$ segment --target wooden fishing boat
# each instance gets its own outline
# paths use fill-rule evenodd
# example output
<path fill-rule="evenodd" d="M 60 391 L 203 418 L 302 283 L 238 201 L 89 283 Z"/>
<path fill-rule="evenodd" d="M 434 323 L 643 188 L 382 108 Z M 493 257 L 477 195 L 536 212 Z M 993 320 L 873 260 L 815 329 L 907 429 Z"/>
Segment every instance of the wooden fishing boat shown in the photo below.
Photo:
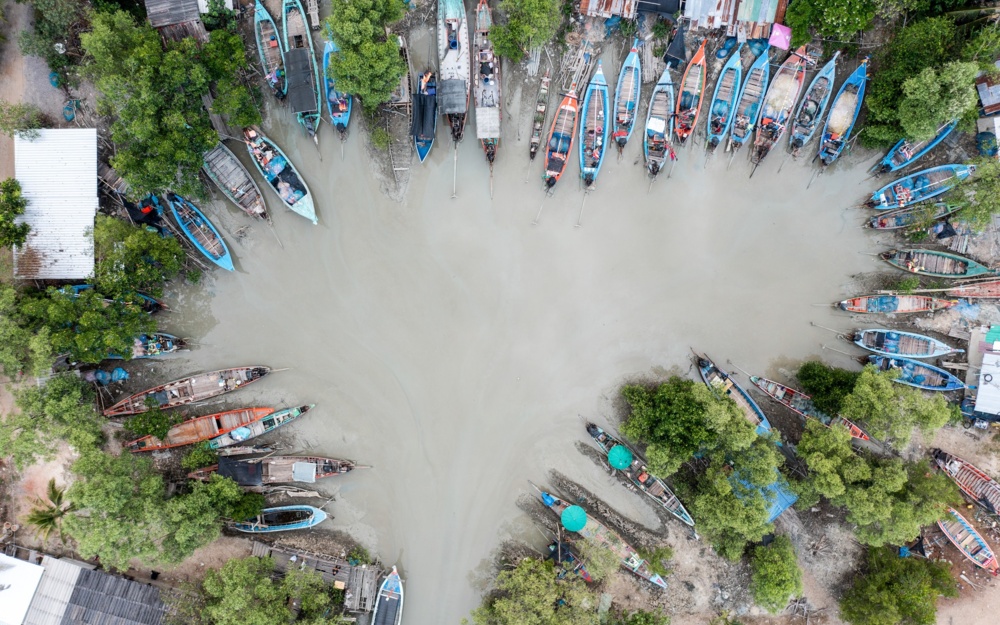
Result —
<path fill-rule="evenodd" d="M 697 126 L 704 94 L 707 70 L 705 55 L 705 47 L 708 40 L 703 40 L 701 45 L 689 63 L 683 75 L 680 85 L 680 91 L 676 104 L 674 128 L 679 142 L 682 146 Z"/>
<path fill-rule="evenodd" d="M 946 309 L 956 305 L 958 301 L 915 295 L 868 295 L 849 299 L 837 303 L 834 305 L 845 311 L 857 313 L 881 313 L 885 314 L 896 313 L 913 313 L 930 312 Z"/>
<path fill-rule="evenodd" d="M 1000 280 L 990 280 L 986 281 L 957 286 L 947 290 L 946 293 L 949 297 L 954 297 L 970 299 L 1000 299 Z"/>
<path fill-rule="evenodd" d="M 502 111 L 502 90 L 501 61 L 496 55 L 489 34 L 493 24 L 488 0 L 479 0 L 476 15 L 476 26 L 474 40 L 474 48 L 476 56 L 477 69 L 474 73 L 475 82 L 474 93 L 477 137 L 480 141 L 491 170 L 498 150 L 501 133 Z"/>
<path fill-rule="evenodd" d="M 534 160 L 540 146 L 548 107 L 550 78 L 548 69 L 540 81 L 538 93 L 536 97 L 536 104 L 532 124 L 532 131 L 529 143 L 529 159 Z"/>
<path fill-rule="evenodd" d="M 818 410 L 813 403 L 810 396 L 777 382 L 757 376 L 751 376 L 751 382 L 769 397 L 806 419 L 813 419 L 828 427 L 839 425 L 847 428 L 853 438 L 864 440 L 870 440 L 869 436 L 858 426 L 852 422 L 841 417 L 832 417 Z"/>
<path fill-rule="evenodd" d="M 912 249 L 893 250 L 880 254 L 880 258 L 896 268 L 920 275 L 954 279 L 961 278 L 971 278 L 979 276 L 996 275 L 1000 272 L 989 268 L 973 260 L 947 252 L 923 249 L 911 248 Z"/>
<path fill-rule="evenodd" d="M 202 255 L 218 266 L 229 271 L 234 271 L 233 260 L 221 234 L 215 226 L 196 206 L 186 199 L 173 193 L 167 193 L 165 197 L 173 217 L 183 234 Z"/>
<path fill-rule="evenodd" d="M 641 40 L 636 38 L 630 51 L 623 62 L 615 92 L 614 110 L 615 114 L 613 136 L 620 154 L 631 137 L 634 130 L 641 92 L 641 65 L 638 49 Z"/>
<path fill-rule="evenodd" d="M 183 378 L 136 393 L 119 401 L 109 408 L 103 411 L 103 416 L 114 417 L 142 413 L 149 409 L 148 401 L 162 409 L 166 409 L 202 401 L 239 389 L 264 377 L 271 371 L 268 366 L 253 365 L 206 372 Z"/>
<path fill-rule="evenodd" d="M 202 442 L 262 419 L 275 411 L 270 407 L 252 407 L 225 411 L 193 418 L 171 427 L 166 436 L 161 439 L 150 435 L 126 443 L 125 448 L 132 452 L 155 451 L 173 448 Z"/>
<path fill-rule="evenodd" d="M 823 131 L 819 152 L 820 161 L 825 166 L 832 164 L 842 153 L 849 140 L 861 110 L 865 93 L 867 78 L 868 57 L 867 57 L 842 85 L 833 103 Z"/>
<path fill-rule="evenodd" d="M 792 112 L 803 87 L 807 63 L 806 46 L 802 46 L 790 55 L 775 74 L 764 98 L 756 131 L 753 153 L 750 158 L 755 165 L 760 163 L 770 152 L 772 147 L 779 142 L 790 120 Z"/>
<path fill-rule="evenodd" d="M 840 53 L 839 49 L 834 55 L 815 76 L 807 88 L 804 96 L 796 111 L 791 127 L 790 136 L 790 146 L 795 156 L 813 137 L 825 112 L 833 91 L 836 73 L 836 64 Z"/>
<path fill-rule="evenodd" d="M 865 206 L 879 210 L 886 210 L 905 207 L 930 199 L 946 192 L 973 173 L 975 167 L 958 164 L 949 164 L 926 169 L 893 181 L 877 191 L 866 201 Z"/>
<path fill-rule="evenodd" d="M 942 450 L 932 448 L 931 453 L 938 467 L 948 475 L 971 500 L 993 514 L 1000 512 L 1000 484 L 992 478 L 972 464 Z"/>
<path fill-rule="evenodd" d="M 283 0 L 283 12 L 282 26 L 286 68 L 288 79 L 287 90 L 288 102 L 298 121 L 313 141 L 318 143 L 318 130 L 321 119 L 323 90 L 320 79 L 312 37 L 305 12 L 299 0 Z"/>
<path fill-rule="evenodd" d="M 244 128 L 244 134 L 248 150 L 259 172 L 268 183 L 268 186 L 288 208 L 316 224 L 318 223 L 313 198 L 307 185 L 290 160 L 278 146 L 255 127 Z"/>
<path fill-rule="evenodd" d="M 730 134 L 729 149 L 737 152 L 751 135 L 757 124 L 770 76 L 769 51 L 769 45 L 767 45 L 749 69 L 741 89 Z"/>
<path fill-rule="evenodd" d="M 400 625 L 401 621 L 404 597 L 404 593 L 402 583 L 396 567 L 394 565 L 391 572 L 383 581 L 379 590 L 372 616 L 371 625 Z"/>
<path fill-rule="evenodd" d="M 231 479 L 241 486 L 258 488 L 269 484 L 292 483 L 314 483 L 318 480 L 346 474 L 358 467 L 352 461 L 331 458 L 304 456 L 270 456 L 246 460 L 236 460 L 225 457 L 220 458 L 218 464 L 203 468 L 188 474 L 188 478 L 193 479 L 205 480 L 215 473 Z"/>
<path fill-rule="evenodd" d="M 588 514 L 585 526 L 576 533 L 609 549 L 619 557 L 622 566 L 639 577 L 665 589 L 667 585 L 660 575 L 652 571 L 646 561 L 639 555 L 638 551 L 627 543 L 615 532 Z M 571 505 L 546 492 L 539 490 L 543 504 L 559 517 Z"/>
<path fill-rule="evenodd" d="M 263 418 L 230 430 L 209 440 L 209 448 L 216 449 L 236 445 L 268 433 L 291 422 L 311 410 L 316 404 L 311 404 L 279 410 L 271 413 Z"/>
<path fill-rule="evenodd" d="M 248 171 L 232 152 L 223 143 L 219 143 L 211 150 L 205 154 L 202 168 L 227 199 L 250 216 L 265 220 L 271 224 L 271 219 L 268 213 L 260 190 Z"/>
<path fill-rule="evenodd" d="M 709 108 L 708 131 L 708 141 L 707 148 L 712 151 L 722 142 L 730 128 L 738 98 L 742 79 L 742 60 L 741 53 L 743 45 L 741 42 L 721 70 Z"/>
<path fill-rule="evenodd" d="M 609 91 L 604 74 L 601 61 L 598 61 L 597 68 L 586 90 L 583 102 L 583 110 L 578 149 L 579 153 L 581 176 L 586 187 L 590 187 L 596 180 L 606 154 L 610 123 L 610 102 Z"/>
<path fill-rule="evenodd" d="M 254 519 L 233 523 L 231 527 L 237 531 L 249 533 L 266 533 L 306 529 L 316 526 L 327 518 L 326 512 L 317 508 L 306 505 L 293 505 L 265 509 Z"/>
<path fill-rule="evenodd" d="M 853 340 L 859 347 L 880 355 L 899 356 L 910 358 L 930 358 L 943 356 L 954 353 L 964 353 L 962 349 L 954 348 L 943 342 L 928 336 L 909 332 L 876 328 L 860 330 L 853 335 Z"/>
<path fill-rule="evenodd" d="M 568 92 L 564 96 L 554 118 L 547 143 L 545 161 L 545 170 L 543 177 L 546 186 L 549 190 L 556 184 L 565 170 L 572 147 L 573 139 L 576 132 L 579 114 L 579 102 L 576 92 L 577 84 L 573 83 Z"/>
<path fill-rule="evenodd" d="M 945 392 L 964 389 L 966 385 L 959 379 L 950 373 L 944 370 L 925 363 L 905 358 L 875 355 L 870 355 L 867 361 L 883 371 L 895 370 L 901 374 L 894 381 L 903 384 L 930 391 L 940 391 Z"/>
<path fill-rule="evenodd" d="M 953 508 L 949 508 L 947 517 L 938 521 L 938 525 L 947 538 L 954 544 L 965 557 L 976 565 L 996 576 L 1000 567 L 993 551 L 985 540 L 960 513 Z"/>
<path fill-rule="evenodd" d="M 654 179 L 659 173 L 668 158 L 672 161 L 677 160 L 672 145 L 673 133 L 674 90 L 669 65 L 662 73 L 653 90 L 648 108 L 643 145 L 647 171 Z"/>
<path fill-rule="evenodd" d="M 732 399 L 744 414 L 748 421 L 755 426 L 758 435 L 766 435 L 770 433 L 772 428 L 765 414 L 753 398 L 726 372 L 718 367 L 707 355 L 695 353 L 696 364 L 703 382 L 719 396 L 725 395 Z"/>
<path fill-rule="evenodd" d="M 279 451 L 275 448 L 267 445 L 246 445 L 242 446 L 234 446 L 221 449 L 215 450 L 216 454 L 221 457 L 231 457 L 247 455 L 267 454 Z"/>
<path fill-rule="evenodd" d="M 335 81 L 330 74 L 330 64 L 332 56 L 340 51 L 335 41 L 330 40 L 325 43 L 322 64 L 323 83 L 327 108 L 333 128 L 337 130 L 342 140 L 346 139 L 353 106 L 353 99 L 351 95 L 337 89 Z"/>
<path fill-rule="evenodd" d="M 876 167 L 880 173 L 890 173 L 905 168 L 919 159 L 940 143 L 957 127 L 958 121 L 954 120 L 941 125 L 934 136 L 929 140 L 914 142 L 904 139 L 899 141 L 880 162 Z"/>
<path fill-rule="evenodd" d="M 458 143 L 463 139 L 470 94 L 470 54 L 469 35 L 466 12 L 463 0 L 438 0 L 437 42 L 439 63 L 438 100 L 438 107 L 447 120 L 454 142 Z"/>
<path fill-rule="evenodd" d="M 264 78 L 272 92 L 279 99 L 283 99 L 286 93 L 287 79 L 285 72 L 284 63 L 283 49 L 279 40 L 278 30 L 272 17 L 260 0 L 255 0 L 254 29 L 256 41 Z"/>
<path fill-rule="evenodd" d="M 924 225 L 951 215 L 961 209 L 960 205 L 941 203 L 923 203 L 890 211 L 881 212 L 870 219 L 865 225 L 870 228 L 885 230 L 890 230 Z"/>
<path fill-rule="evenodd" d="M 130 359 L 136 359 L 148 358 L 180 351 L 186 350 L 187 345 L 185 340 L 166 333 L 153 332 L 155 333 L 141 334 L 134 339 Z M 116 360 L 124 359 L 120 354 L 109 353 L 105 359 Z"/>
<path fill-rule="evenodd" d="M 682 503 L 674 494 L 663 480 L 649 473 L 648 468 L 634 451 L 621 441 L 615 438 L 593 423 L 586 423 L 586 429 L 606 455 L 616 446 L 626 447 L 632 455 L 632 464 L 621 471 L 634 486 L 651 498 L 686 525 L 693 527 L 695 522 Z"/>
<path fill-rule="evenodd" d="M 421 163 L 425 161 L 434 144 L 437 121 L 437 89 L 436 74 L 428 68 L 420 78 L 414 99 L 411 132 L 418 157 Z"/>

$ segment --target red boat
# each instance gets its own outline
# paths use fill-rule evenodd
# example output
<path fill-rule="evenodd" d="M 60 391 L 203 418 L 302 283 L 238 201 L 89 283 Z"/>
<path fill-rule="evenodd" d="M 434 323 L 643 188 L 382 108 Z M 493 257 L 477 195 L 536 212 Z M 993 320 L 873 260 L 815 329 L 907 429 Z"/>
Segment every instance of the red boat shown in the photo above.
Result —
<path fill-rule="evenodd" d="M 867 295 L 846 300 L 833 304 L 845 311 L 859 313 L 909 313 L 930 312 L 949 308 L 957 304 L 956 300 L 939 299 L 926 296 L 904 295 Z"/>
<path fill-rule="evenodd" d="M 250 408 L 232 410 L 193 418 L 172 427 L 162 440 L 150 435 L 130 442 L 125 445 L 128 450 L 134 452 L 162 450 L 205 441 L 261 419 L 274 412 L 273 407 L 254 407 Z"/>
<path fill-rule="evenodd" d="M 550 132 L 546 148 L 544 181 L 547 188 L 552 188 L 565 171 L 578 123 L 579 102 L 576 91 L 577 84 L 573 82 L 569 91 L 564 97 L 556 113 Z"/>
<path fill-rule="evenodd" d="M 931 453 L 935 459 L 937 466 L 949 476 L 970 499 L 990 512 L 995 513 L 1000 510 L 1000 484 L 972 464 L 942 450 L 932 448 Z"/>
<path fill-rule="evenodd" d="M 707 70 L 705 55 L 705 47 L 708 40 L 703 40 L 702 44 L 689 63 L 683 75 L 681 82 L 675 110 L 675 130 L 679 143 L 683 144 L 696 128 L 705 91 Z"/>
<path fill-rule="evenodd" d="M 946 294 L 951 297 L 955 297 L 971 299 L 1000 299 L 1000 280 L 991 280 L 989 281 L 974 283 L 956 287 L 948 290 Z"/>

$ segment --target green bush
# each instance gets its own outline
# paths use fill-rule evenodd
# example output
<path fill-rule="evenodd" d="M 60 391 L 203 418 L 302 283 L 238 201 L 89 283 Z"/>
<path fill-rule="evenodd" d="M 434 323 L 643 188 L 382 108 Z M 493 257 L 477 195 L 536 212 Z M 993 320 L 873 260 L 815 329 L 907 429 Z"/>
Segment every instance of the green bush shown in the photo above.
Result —
<path fill-rule="evenodd" d="M 756 546 L 751 559 L 752 579 L 751 589 L 756 603 L 772 614 L 777 614 L 787 606 L 789 599 L 801 595 L 803 590 L 802 573 L 798 565 L 794 548 L 788 536 L 780 535 L 769 546 Z"/>
<path fill-rule="evenodd" d="M 542 46 L 554 36 L 564 16 L 572 15 L 573 2 L 563 3 L 561 11 L 559 0 L 502 0 L 499 5 L 500 12 L 506 16 L 506 21 L 495 25 L 490 35 L 498 55 L 509 59 L 517 64 L 530 49 Z"/>
<path fill-rule="evenodd" d="M 184 456 L 181 461 L 181 466 L 186 470 L 191 471 L 217 464 L 218 460 L 218 454 L 205 442 L 193 445 Z"/>
<path fill-rule="evenodd" d="M 934 625 L 938 596 L 957 597 L 958 593 L 947 564 L 931 560 L 912 557 L 900 559 L 895 548 L 869 549 L 864 574 L 855 580 L 840 602 L 841 617 L 853 625 Z"/>
<path fill-rule="evenodd" d="M 801 365 L 797 373 L 797 378 L 806 393 L 811 396 L 817 409 L 831 415 L 837 414 L 840 410 L 842 401 L 853 389 L 858 378 L 859 374 L 845 369 L 830 367 L 818 361 L 807 361 Z"/>
<path fill-rule="evenodd" d="M 822 37 L 845 41 L 850 40 L 857 32 L 867 29 L 871 24 L 876 14 L 877 4 L 871 0 L 793 0 L 788 7 L 785 17 L 785 24 L 792 29 L 792 47 L 798 47 L 809 42 L 812 38 L 812 29 Z"/>

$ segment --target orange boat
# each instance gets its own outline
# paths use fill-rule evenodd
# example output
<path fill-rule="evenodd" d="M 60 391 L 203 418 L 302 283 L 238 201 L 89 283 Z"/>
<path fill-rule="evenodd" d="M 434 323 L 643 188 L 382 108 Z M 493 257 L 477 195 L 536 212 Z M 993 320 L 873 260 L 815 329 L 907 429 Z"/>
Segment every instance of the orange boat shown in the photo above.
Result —
<path fill-rule="evenodd" d="M 573 83 L 558 108 L 551 128 L 546 150 L 544 179 L 546 188 L 553 188 L 565 170 L 578 124 L 579 102 L 576 91 L 577 84 Z"/>
<path fill-rule="evenodd" d="M 706 39 L 701 45 L 687 66 L 681 80 L 679 94 L 676 102 L 675 117 L 675 130 L 679 143 L 683 144 L 692 133 L 697 124 L 704 95 L 707 72 L 705 54 Z"/>
<path fill-rule="evenodd" d="M 153 436 L 146 436 L 125 444 L 128 450 L 134 452 L 162 450 L 202 442 L 262 419 L 274 412 L 274 407 L 253 407 L 227 411 L 193 418 L 176 425 L 169 430 L 165 438 L 161 440 Z"/>
<path fill-rule="evenodd" d="M 949 297 L 956 297 L 972 299 L 1000 299 L 1000 280 L 991 280 L 983 282 L 966 284 L 949 289 L 946 293 Z"/>

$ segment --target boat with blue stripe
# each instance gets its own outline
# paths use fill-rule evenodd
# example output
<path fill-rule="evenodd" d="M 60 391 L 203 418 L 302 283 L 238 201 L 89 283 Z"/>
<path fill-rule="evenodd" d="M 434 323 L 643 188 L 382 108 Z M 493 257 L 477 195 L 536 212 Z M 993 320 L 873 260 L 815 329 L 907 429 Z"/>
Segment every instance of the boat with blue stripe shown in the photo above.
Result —
<path fill-rule="evenodd" d="M 947 371 L 922 362 L 899 357 L 882 356 L 874 354 L 868 357 L 868 361 L 882 371 L 897 371 L 900 375 L 893 381 L 924 390 L 945 392 L 965 389 L 966 385 L 959 379 Z"/>
<path fill-rule="evenodd" d="M 832 95 L 836 72 L 836 64 L 841 51 L 837 51 L 811 81 L 797 110 L 791 127 L 790 144 L 793 155 L 797 155 L 799 151 L 810 142 L 821 122 L 827 106 Z"/>
<path fill-rule="evenodd" d="M 975 172 L 975 166 L 959 164 L 947 164 L 922 170 L 891 182 L 875 192 L 871 196 L 865 203 L 867 207 L 879 210 L 887 210 L 906 207 L 935 197 L 948 191 Z"/>
<path fill-rule="evenodd" d="M 313 527 L 323 522 L 327 517 L 327 513 L 320 509 L 306 505 L 293 505 L 263 509 L 255 519 L 233 523 L 232 527 L 237 531 L 249 533 L 268 533 L 306 529 Z"/>
<path fill-rule="evenodd" d="M 398 572 L 397 567 L 393 566 L 391 573 L 386 577 L 380 586 L 372 616 L 371 625 L 400 625 L 404 600 L 404 594 L 402 582 Z"/>
<path fill-rule="evenodd" d="M 620 155 L 631 136 L 634 130 L 641 92 L 641 64 L 638 49 L 641 40 L 636 38 L 629 53 L 625 59 L 616 85 L 614 107 L 615 112 L 614 129 L 614 137 Z"/>
<path fill-rule="evenodd" d="M 731 127 L 738 98 L 742 79 L 742 61 L 741 53 L 743 46 L 741 42 L 722 69 L 709 107 L 708 126 L 708 150 L 713 150 L 722 142 Z"/>
<path fill-rule="evenodd" d="M 167 193 L 165 198 L 170 209 L 171 214 L 185 236 L 200 253 L 216 265 L 228 271 L 233 271 L 234 267 L 232 257 L 221 234 L 214 224 L 192 203 L 186 199 L 173 193 Z"/>
<path fill-rule="evenodd" d="M 952 120 L 941 125 L 933 137 L 923 141 L 911 141 L 907 139 L 900 140 L 876 166 L 878 173 L 890 173 L 907 167 L 922 157 L 944 140 L 958 126 L 958 120 Z"/>
<path fill-rule="evenodd" d="M 579 139 L 579 154 L 581 174 L 585 186 L 590 187 L 596 180 L 601 168 L 606 153 L 610 122 L 610 105 L 609 90 L 603 71 L 602 64 L 599 60 L 595 73 L 587 87 L 583 102 L 583 111 Z"/>
<path fill-rule="evenodd" d="M 867 77 L 868 58 L 865 58 L 856 70 L 845 81 L 833 102 L 822 136 L 818 155 L 822 164 L 826 166 L 831 165 L 843 152 L 848 142 L 861 110 L 865 93 Z"/>
<path fill-rule="evenodd" d="M 331 57 L 340 51 L 334 40 L 328 40 L 325 44 L 322 65 L 324 89 L 327 107 L 332 126 L 338 131 L 342 140 L 346 138 L 353 105 L 353 99 L 351 95 L 337 90 L 335 81 L 330 74 L 330 65 Z"/>
<path fill-rule="evenodd" d="M 754 425 L 758 435 L 766 436 L 771 433 L 772 428 L 765 414 L 753 398 L 725 371 L 719 368 L 707 355 L 695 353 L 697 367 L 702 380 L 715 393 L 727 396 L 735 402 L 750 423 Z"/>

